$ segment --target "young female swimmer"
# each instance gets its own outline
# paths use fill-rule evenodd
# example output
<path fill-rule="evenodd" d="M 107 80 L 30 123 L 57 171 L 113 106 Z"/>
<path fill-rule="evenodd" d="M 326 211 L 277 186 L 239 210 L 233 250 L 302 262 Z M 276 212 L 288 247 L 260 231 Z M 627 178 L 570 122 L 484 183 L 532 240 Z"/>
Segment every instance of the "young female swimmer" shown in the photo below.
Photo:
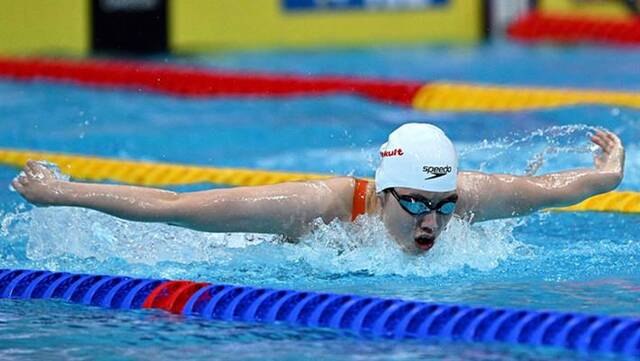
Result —
<path fill-rule="evenodd" d="M 143 187 L 80 183 L 57 179 L 49 169 L 33 161 L 28 161 L 23 173 L 12 182 L 13 187 L 27 200 L 39 206 L 71 206 L 95 209 L 128 220 L 166 223 L 209 232 L 240 232 L 280 234 L 294 239 L 309 231 L 315 219 L 320 218 L 327 224 L 335 219 L 350 221 L 362 213 L 380 215 L 389 234 L 406 252 L 418 254 L 429 250 L 454 215 L 474 222 L 525 215 L 540 209 L 575 204 L 591 196 L 614 189 L 622 181 L 625 155 L 620 139 L 610 132 L 599 131 L 590 139 L 601 148 L 601 154 L 595 156 L 594 169 L 577 169 L 537 176 L 520 176 L 459 171 L 455 147 L 441 129 L 429 124 L 408 123 L 393 131 L 380 149 L 381 162 L 375 173 L 375 183 L 347 177 L 340 177 L 320 180 L 180 193 Z"/>

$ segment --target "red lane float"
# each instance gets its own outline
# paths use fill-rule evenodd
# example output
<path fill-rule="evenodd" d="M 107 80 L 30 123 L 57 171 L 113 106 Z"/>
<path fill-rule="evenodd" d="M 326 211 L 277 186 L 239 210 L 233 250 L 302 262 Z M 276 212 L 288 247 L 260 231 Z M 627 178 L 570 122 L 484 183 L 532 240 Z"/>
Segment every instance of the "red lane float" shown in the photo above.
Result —
<path fill-rule="evenodd" d="M 534 42 L 545 41 L 567 43 L 580 43 L 591 42 L 605 44 L 632 45 L 640 44 L 640 17 L 630 17 L 626 19 L 616 19 L 562 14 L 562 15 L 537 12 L 532 12 L 510 24 L 507 33 L 512 38 L 527 42 Z"/>
<path fill-rule="evenodd" d="M 188 281 L 168 281 L 157 286 L 148 296 L 142 306 L 142 308 L 153 308 L 162 309 L 172 313 L 178 314 L 182 312 L 184 306 L 193 294 L 197 292 L 201 288 L 208 285 L 207 283 L 199 283 Z"/>
<path fill-rule="evenodd" d="M 362 79 L 332 76 L 311 76 L 277 75 L 213 70 L 202 68 L 168 65 L 147 62 L 92 60 L 88 61 L 53 59 L 24 59 L 0 58 L 0 77 L 23 81 L 28 80 L 46 80 L 68 82 L 78 84 L 112 88 L 117 87 L 191 97 L 246 96 L 265 97 L 284 96 L 336 94 L 350 94 L 362 96 L 384 102 L 410 106 L 414 96 L 424 84 L 420 82 Z"/>

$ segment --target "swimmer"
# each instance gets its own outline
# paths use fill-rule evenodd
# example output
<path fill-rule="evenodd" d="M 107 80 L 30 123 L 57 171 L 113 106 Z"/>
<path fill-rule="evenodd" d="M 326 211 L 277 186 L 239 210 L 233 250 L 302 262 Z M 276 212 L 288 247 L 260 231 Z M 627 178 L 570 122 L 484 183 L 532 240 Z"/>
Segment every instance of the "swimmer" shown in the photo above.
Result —
<path fill-rule="evenodd" d="M 208 232 L 238 232 L 279 234 L 291 239 L 298 238 L 311 230 L 316 219 L 328 223 L 337 219 L 350 223 L 362 213 L 381 217 L 390 237 L 406 252 L 416 254 L 428 252 L 453 216 L 475 222 L 526 215 L 543 208 L 568 206 L 579 202 L 591 196 L 613 190 L 622 181 L 625 153 L 620 139 L 612 133 L 598 130 L 590 140 L 600 148 L 594 159 L 594 168 L 570 170 L 538 176 L 521 176 L 464 171 L 458 171 L 458 158 L 453 144 L 442 130 L 433 125 L 420 123 L 407 123 L 394 130 L 380 149 L 380 162 L 372 182 L 350 177 L 341 177 L 249 187 L 241 187 L 181 193 L 145 187 L 82 183 L 58 179 L 48 168 L 34 161 L 27 162 L 23 172 L 11 184 L 28 201 L 38 206 L 70 206 L 94 209 L 127 220 L 165 223 Z"/>

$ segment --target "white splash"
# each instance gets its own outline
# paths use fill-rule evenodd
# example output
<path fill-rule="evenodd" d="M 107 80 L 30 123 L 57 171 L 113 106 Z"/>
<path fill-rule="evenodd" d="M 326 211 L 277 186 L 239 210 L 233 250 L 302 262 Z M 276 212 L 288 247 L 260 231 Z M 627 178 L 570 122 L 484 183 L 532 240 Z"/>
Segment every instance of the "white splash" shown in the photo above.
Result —
<path fill-rule="evenodd" d="M 512 221 L 500 221 L 490 222 L 483 225 L 472 225 L 457 218 L 452 219 L 447 229 L 436 242 L 435 246 L 426 254 L 417 256 L 405 254 L 388 235 L 380 218 L 373 216 L 359 218 L 354 224 L 335 221 L 328 225 L 321 225 L 303 240 L 301 245 L 291 257 L 296 257 L 307 262 L 314 268 L 333 273 L 365 273 L 375 275 L 430 276 L 446 274 L 468 268 L 481 271 L 487 271 L 496 268 L 501 262 L 511 256 L 527 254 L 520 249 L 527 248 L 511 236 L 511 230 L 517 225 Z"/>
<path fill-rule="evenodd" d="M 590 155 L 593 151 L 593 144 L 588 141 L 588 135 L 593 134 L 597 128 L 585 125 L 578 124 L 574 125 L 554 126 L 534 131 L 525 135 L 499 139 L 490 141 L 486 140 L 460 148 L 461 165 L 465 168 L 491 172 L 496 171 L 530 175 L 538 174 L 543 166 L 550 168 L 563 168 L 581 166 L 585 166 L 585 161 L 591 161 Z M 589 155 L 589 157 L 565 156 L 569 154 L 578 154 Z M 514 151 L 521 155 L 514 160 Z"/>
<path fill-rule="evenodd" d="M 171 261 L 187 264 L 194 262 L 208 262 L 228 257 L 228 249 L 241 248 L 275 238 L 271 235 L 221 234 L 205 233 L 162 224 L 151 224 L 126 221 L 91 210 L 67 207 L 45 208 L 36 208 L 23 212 L 7 214 L 3 216 L 3 234 L 9 237 L 22 237 L 27 239 L 26 256 L 32 260 L 44 260 L 69 254 L 82 258 L 94 258 L 101 261 L 116 257 L 131 263 L 154 264 L 164 261 Z"/>
<path fill-rule="evenodd" d="M 117 258 L 133 264 L 155 265 L 162 262 L 175 262 L 187 268 L 196 261 L 219 266 L 233 264 L 236 268 L 239 261 L 251 263 L 250 268 L 269 269 L 279 262 L 281 266 L 306 264 L 313 274 L 345 274 L 358 272 L 372 275 L 433 276 L 468 268 L 483 271 L 494 269 L 504 260 L 516 254 L 523 245 L 511 237 L 512 223 L 503 221 L 481 226 L 472 226 L 455 218 L 429 253 L 419 256 L 405 254 L 388 236 L 379 217 L 361 217 L 354 224 L 335 221 L 327 225 L 318 222 L 317 227 L 297 244 L 283 244 L 277 236 L 254 234 L 218 234 L 199 232 L 172 226 L 124 221 L 95 211 L 66 207 L 50 208 L 33 208 L 33 209 L 3 215 L 1 233 L 12 242 L 26 241 L 26 257 L 32 261 L 45 263 L 49 260 L 70 255 L 80 258 L 90 258 L 101 261 Z"/>

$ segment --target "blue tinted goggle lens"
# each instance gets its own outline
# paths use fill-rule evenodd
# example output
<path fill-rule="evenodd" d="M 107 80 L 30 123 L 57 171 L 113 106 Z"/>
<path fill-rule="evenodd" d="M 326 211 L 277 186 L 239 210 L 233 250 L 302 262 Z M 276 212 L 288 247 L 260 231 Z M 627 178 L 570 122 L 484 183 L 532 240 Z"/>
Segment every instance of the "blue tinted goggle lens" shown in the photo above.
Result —
<path fill-rule="evenodd" d="M 411 201 L 401 198 L 400 197 L 399 202 L 403 207 L 406 210 L 410 213 L 415 215 L 426 212 L 430 209 L 424 203 Z"/>
<path fill-rule="evenodd" d="M 442 204 L 438 207 L 434 209 L 429 208 L 428 205 L 420 201 L 411 201 L 403 199 L 400 199 L 400 203 L 410 214 L 416 215 L 429 212 L 434 210 L 438 213 L 446 215 L 452 214 L 455 210 L 456 202 L 447 202 Z"/>
<path fill-rule="evenodd" d="M 456 203 L 454 202 L 445 202 L 447 203 L 442 204 L 437 211 L 442 214 L 448 215 L 453 213 L 455 211 Z"/>

